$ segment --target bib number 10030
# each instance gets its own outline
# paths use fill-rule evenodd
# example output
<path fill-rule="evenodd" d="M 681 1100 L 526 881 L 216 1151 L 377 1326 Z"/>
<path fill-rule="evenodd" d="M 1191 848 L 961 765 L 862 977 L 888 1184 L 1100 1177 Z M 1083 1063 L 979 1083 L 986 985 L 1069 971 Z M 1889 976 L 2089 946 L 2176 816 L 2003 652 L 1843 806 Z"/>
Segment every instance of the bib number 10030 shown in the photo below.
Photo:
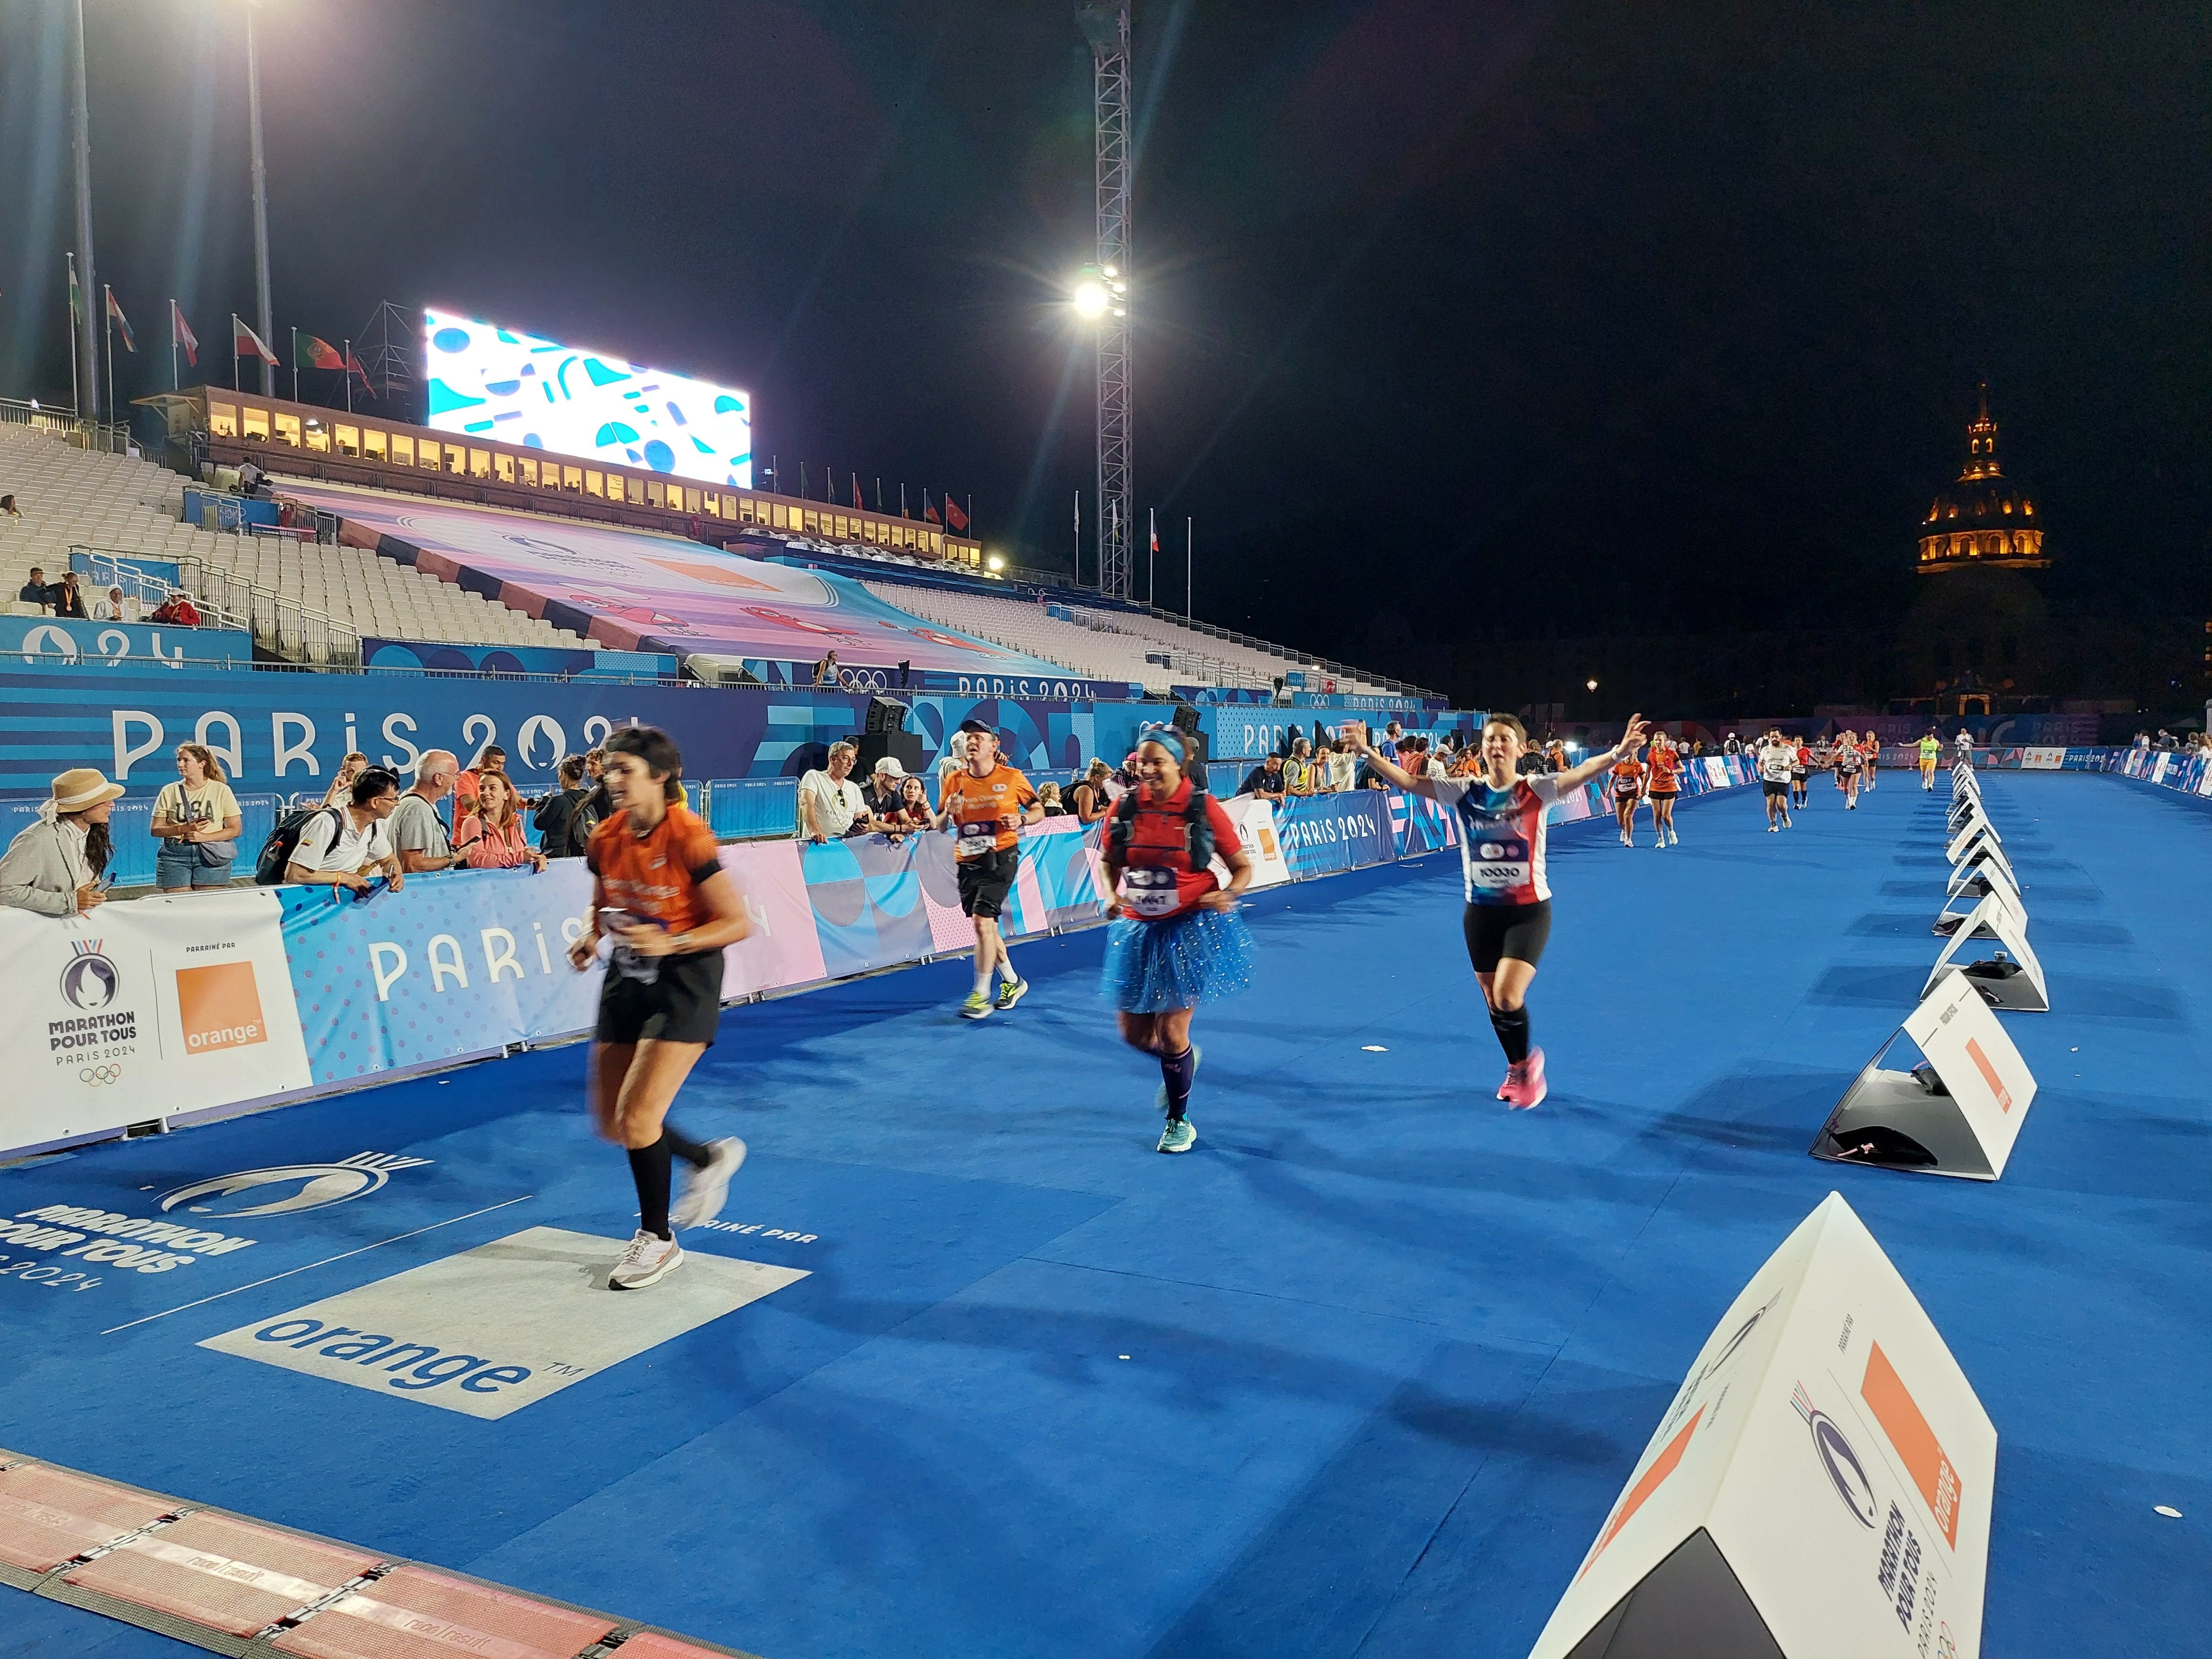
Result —
<path fill-rule="evenodd" d="M 1490 890 L 1502 890 L 1527 885 L 1532 871 L 1528 843 L 1520 837 L 1485 836 L 1474 841 L 1470 847 L 1473 881 L 1477 887 Z"/>

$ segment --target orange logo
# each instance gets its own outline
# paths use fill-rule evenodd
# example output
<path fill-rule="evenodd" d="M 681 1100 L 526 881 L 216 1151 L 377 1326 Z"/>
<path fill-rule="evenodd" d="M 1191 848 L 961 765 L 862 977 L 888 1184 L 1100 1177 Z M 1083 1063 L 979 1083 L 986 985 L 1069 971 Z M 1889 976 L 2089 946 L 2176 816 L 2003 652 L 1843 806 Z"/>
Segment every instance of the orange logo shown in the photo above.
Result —
<path fill-rule="evenodd" d="M 250 962 L 234 962 L 180 969 L 175 971 L 179 1016 L 186 1054 L 196 1054 L 268 1042 L 253 966 Z"/>
<path fill-rule="evenodd" d="M 1679 1466 L 1704 1412 L 1701 1404 L 1628 1492 L 1596 1542 L 1577 1577 L 1578 1581 L 1620 1531 Z"/>
<path fill-rule="evenodd" d="M 1939 1530 L 1954 1550 L 1962 1492 L 1960 1477 L 1915 1401 L 1879 1343 L 1871 1346 L 1861 1394 L 1921 1493 Z"/>
<path fill-rule="evenodd" d="M 2002 1111 L 2008 1114 L 2012 1097 L 1999 1075 L 1976 1039 L 1969 1038 L 1966 1045 L 1966 1054 L 1990 1090 Z"/>

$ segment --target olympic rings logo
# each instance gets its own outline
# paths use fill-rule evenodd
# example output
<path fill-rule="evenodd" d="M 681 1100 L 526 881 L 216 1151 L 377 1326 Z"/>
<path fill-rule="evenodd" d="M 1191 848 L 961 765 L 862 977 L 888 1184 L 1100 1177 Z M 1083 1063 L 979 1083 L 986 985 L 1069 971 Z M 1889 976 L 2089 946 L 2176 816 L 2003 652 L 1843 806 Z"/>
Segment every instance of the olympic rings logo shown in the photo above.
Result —
<path fill-rule="evenodd" d="M 81 1069 L 79 1075 L 81 1082 L 92 1086 L 102 1086 L 119 1081 L 123 1070 L 120 1063 L 105 1064 Z"/>

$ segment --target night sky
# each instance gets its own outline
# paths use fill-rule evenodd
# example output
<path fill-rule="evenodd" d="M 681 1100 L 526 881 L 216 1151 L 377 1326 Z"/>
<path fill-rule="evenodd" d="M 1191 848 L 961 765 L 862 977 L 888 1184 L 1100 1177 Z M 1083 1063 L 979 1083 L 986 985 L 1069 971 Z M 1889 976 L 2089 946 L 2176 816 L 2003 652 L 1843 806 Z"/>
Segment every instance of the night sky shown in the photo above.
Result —
<path fill-rule="evenodd" d="M 1935 489 L 1959 469 L 1977 381 L 1987 379 L 2008 466 L 2038 490 L 2066 601 L 2098 611 L 2202 613 L 2208 604 L 2206 402 L 2212 379 L 2212 98 L 2204 9 L 2175 4 L 1717 6 L 1421 0 L 1139 0 L 1137 499 L 1162 519 L 1161 602 L 1181 605 L 1183 518 L 1196 520 L 1200 615 L 1387 669 L 1393 641 L 1881 622 L 1912 603 L 1913 535 Z M 270 0 L 263 30 L 276 328 L 356 336 L 379 300 L 442 305 L 754 391 L 758 453 L 782 463 L 971 495 L 986 544 L 1029 565 L 1069 559 L 1073 493 L 1091 479 L 1091 361 L 1063 299 L 1092 241 L 1089 58 L 1066 3 L 744 0 L 720 4 Z M 241 9 L 231 0 L 88 0 L 98 253 L 141 338 L 118 371 L 122 396 L 167 386 L 166 299 L 178 296 L 222 376 L 228 311 L 253 315 Z M 0 0 L 0 393 L 67 397 L 63 260 L 71 222 L 59 1 Z"/>

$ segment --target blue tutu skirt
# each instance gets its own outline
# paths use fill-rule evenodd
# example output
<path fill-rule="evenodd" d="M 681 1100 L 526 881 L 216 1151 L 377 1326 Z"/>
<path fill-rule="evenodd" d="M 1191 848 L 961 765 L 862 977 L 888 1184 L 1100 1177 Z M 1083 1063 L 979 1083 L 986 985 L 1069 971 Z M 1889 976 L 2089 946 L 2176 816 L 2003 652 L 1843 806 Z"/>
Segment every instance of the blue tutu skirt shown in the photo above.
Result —
<path fill-rule="evenodd" d="M 1111 922 L 1102 975 L 1102 992 L 1120 1011 L 1135 1013 L 1158 1013 L 1185 1009 L 1234 994 L 1249 987 L 1255 940 L 1238 914 L 1198 908 L 1168 921 L 1150 922 L 1120 917 Z"/>

